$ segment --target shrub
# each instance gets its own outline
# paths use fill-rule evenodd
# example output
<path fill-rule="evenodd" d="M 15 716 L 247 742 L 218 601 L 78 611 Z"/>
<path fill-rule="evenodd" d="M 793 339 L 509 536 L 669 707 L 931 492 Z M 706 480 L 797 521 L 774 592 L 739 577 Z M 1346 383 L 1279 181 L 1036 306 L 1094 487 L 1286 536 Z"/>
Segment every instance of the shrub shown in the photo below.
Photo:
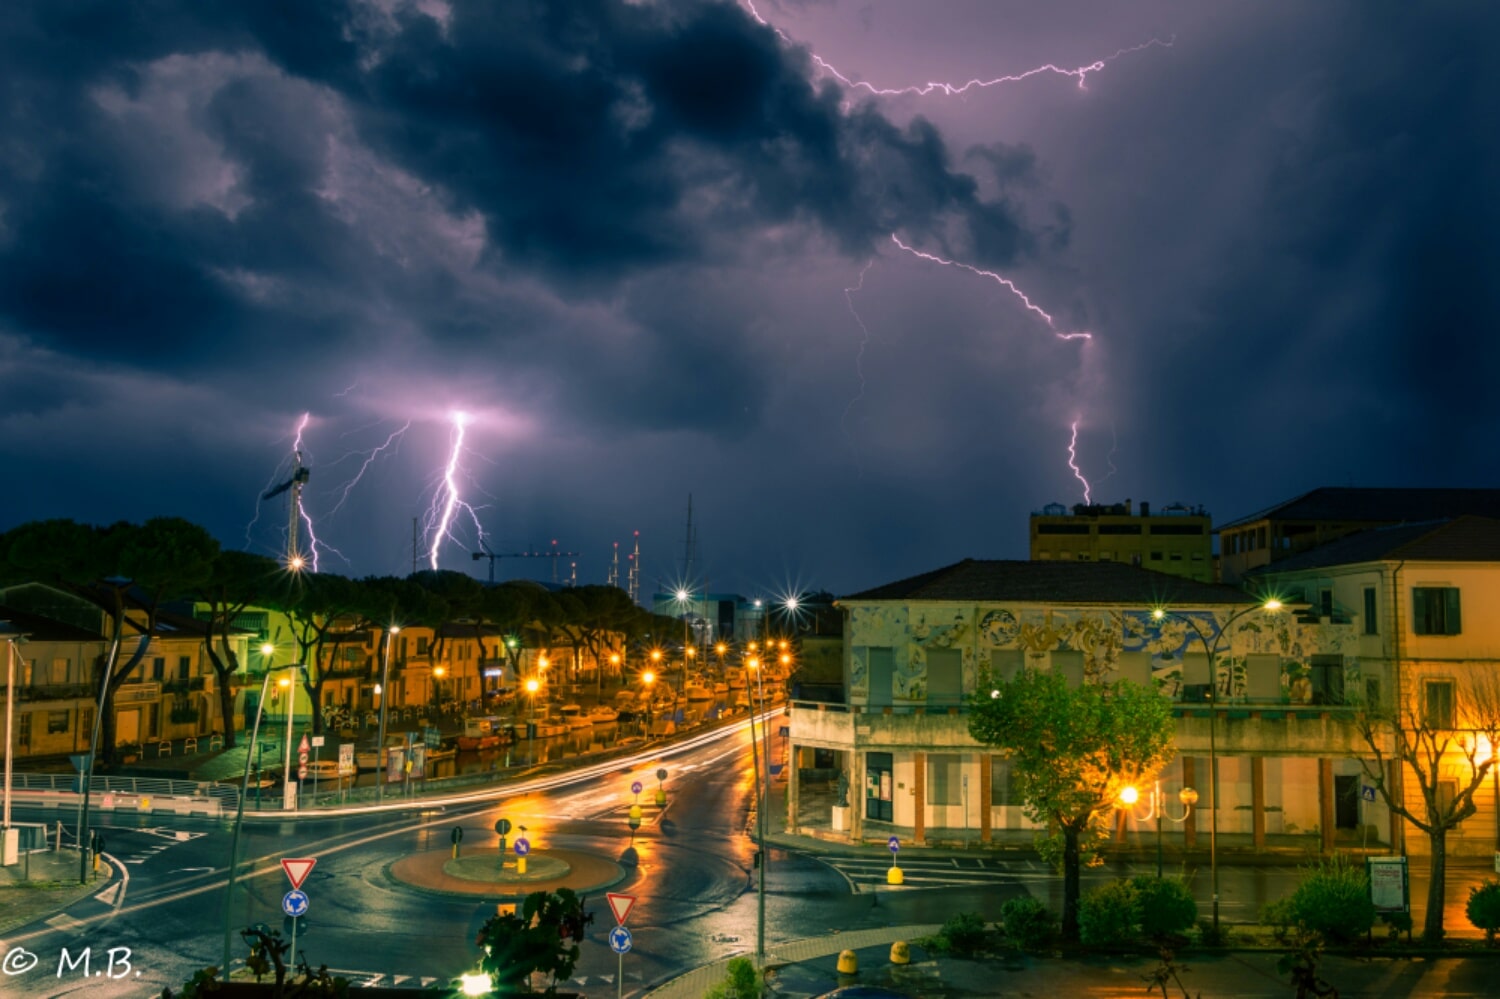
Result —
<path fill-rule="evenodd" d="M 1367 934 L 1374 924 L 1376 913 L 1369 895 L 1368 879 L 1364 870 L 1352 864 L 1342 855 L 1335 856 L 1310 866 L 1308 875 L 1291 896 L 1291 909 L 1294 922 L 1332 943 L 1347 943 Z"/>
<path fill-rule="evenodd" d="M 1295 923 L 1295 915 L 1292 904 L 1292 898 L 1288 896 L 1269 903 L 1262 907 L 1260 915 L 1260 923 L 1270 929 L 1275 940 L 1282 944 L 1287 943 Z"/>
<path fill-rule="evenodd" d="M 1413 926 L 1412 916 L 1409 912 L 1399 911 L 1383 912 L 1379 914 L 1380 921 L 1388 927 L 1388 935 L 1393 940 L 1397 939 L 1401 933 L 1411 934 Z"/>
<path fill-rule="evenodd" d="M 1131 882 L 1121 880 L 1104 884 L 1084 894 L 1079 904 L 1079 929 L 1082 942 L 1091 946 L 1112 947 L 1130 943 L 1134 940 L 1136 894 Z"/>
<path fill-rule="evenodd" d="M 1484 931 L 1487 945 L 1493 946 L 1497 930 L 1500 930 L 1500 881 L 1491 880 L 1471 889 L 1466 905 L 1466 914 L 1472 925 Z"/>
<path fill-rule="evenodd" d="M 1027 895 L 1008 900 L 1002 907 L 1003 929 L 1008 939 L 1022 950 L 1033 951 L 1047 949 L 1055 937 L 1057 929 L 1054 917 L 1039 900 Z"/>
<path fill-rule="evenodd" d="M 962 957 L 972 957 L 987 949 L 989 936 L 983 917 L 978 913 L 958 913 L 948 919 L 936 935 L 921 941 L 923 946 L 939 953 Z"/>
<path fill-rule="evenodd" d="M 1179 878 L 1159 878 L 1142 876 L 1134 879 L 1132 885 L 1135 895 L 1135 921 L 1140 934 L 1159 943 L 1182 934 L 1193 926 L 1197 918 L 1197 906 L 1185 883 Z"/>
<path fill-rule="evenodd" d="M 757 999 L 760 995 L 760 985 L 754 965 L 749 958 L 737 957 L 728 962 L 726 978 L 711 988 L 705 995 L 705 999 Z"/>

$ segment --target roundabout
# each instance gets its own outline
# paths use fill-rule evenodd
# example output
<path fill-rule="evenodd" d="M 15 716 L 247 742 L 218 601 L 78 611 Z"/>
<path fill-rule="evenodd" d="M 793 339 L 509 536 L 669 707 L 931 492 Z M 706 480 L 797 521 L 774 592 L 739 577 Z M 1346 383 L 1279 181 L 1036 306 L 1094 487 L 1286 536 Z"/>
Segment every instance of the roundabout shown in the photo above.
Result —
<path fill-rule="evenodd" d="M 533 850 L 528 856 L 525 873 L 519 871 L 514 857 L 491 848 L 470 851 L 455 859 L 448 850 L 434 850 L 413 854 L 392 862 L 384 869 L 388 880 L 396 886 L 424 893 L 444 896 L 492 899 L 518 899 L 537 891 L 554 891 L 566 887 L 581 895 L 613 887 L 626 879 L 626 869 L 612 860 L 584 851 L 564 849 Z"/>

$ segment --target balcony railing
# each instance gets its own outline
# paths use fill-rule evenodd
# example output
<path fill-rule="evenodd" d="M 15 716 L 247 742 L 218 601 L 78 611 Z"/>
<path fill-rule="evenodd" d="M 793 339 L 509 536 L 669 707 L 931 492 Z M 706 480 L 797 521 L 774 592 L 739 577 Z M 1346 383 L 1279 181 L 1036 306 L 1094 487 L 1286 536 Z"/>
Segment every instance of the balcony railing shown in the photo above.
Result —
<path fill-rule="evenodd" d="M 96 691 L 92 684 L 41 684 L 43 685 L 18 686 L 16 690 L 17 700 L 21 702 L 30 702 L 64 700 L 73 700 L 81 698 L 92 698 Z M 0 690 L 6 689 L 0 685 Z"/>

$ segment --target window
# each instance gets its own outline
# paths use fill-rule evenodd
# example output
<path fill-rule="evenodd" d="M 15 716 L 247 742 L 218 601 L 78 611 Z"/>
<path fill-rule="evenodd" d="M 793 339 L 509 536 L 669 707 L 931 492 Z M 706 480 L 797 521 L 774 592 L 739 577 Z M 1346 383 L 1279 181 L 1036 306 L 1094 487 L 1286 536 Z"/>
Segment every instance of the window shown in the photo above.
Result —
<path fill-rule="evenodd" d="M 935 755 L 928 755 L 927 793 L 926 800 L 928 805 L 961 805 L 961 757 L 957 755 Z"/>
<path fill-rule="evenodd" d="M 1413 631 L 1419 635 L 1456 635 L 1461 633 L 1459 588 L 1454 587 L 1414 587 L 1412 591 L 1413 597 Z"/>
<path fill-rule="evenodd" d="M 177 672 L 177 679 L 182 680 L 186 680 L 190 678 L 191 664 L 191 656 L 182 655 L 178 657 Z"/>
<path fill-rule="evenodd" d="M 1331 588 L 1325 588 L 1319 590 L 1319 617 L 1332 617 L 1334 607 L 1333 596 L 1333 592 Z"/>
<path fill-rule="evenodd" d="M 165 679 L 165 667 L 166 661 L 164 657 L 154 657 L 152 663 L 152 680 L 159 682 Z"/>
<path fill-rule="evenodd" d="M 1454 683 L 1450 680 L 1426 681 L 1424 689 L 1425 699 L 1424 722 L 1429 728 L 1443 730 L 1452 729 L 1454 721 Z"/>
<path fill-rule="evenodd" d="M 1372 587 L 1366 587 L 1363 591 L 1363 634 L 1368 635 L 1379 635 L 1378 622 L 1376 589 Z"/>
<path fill-rule="evenodd" d="M 429 641 L 427 637 L 423 636 L 418 636 L 416 640 L 416 654 L 419 656 L 426 655 L 429 650 Z"/>
<path fill-rule="evenodd" d="M 1150 561 L 1158 562 L 1163 560 L 1163 552 L 1159 551 L 1152 551 L 1150 554 Z"/>
<path fill-rule="evenodd" d="M 1381 697 L 1381 685 L 1379 677 L 1366 677 L 1364 681 L 1365 693 L 1365 706 L 1372 711 L 1378 711 L 1384 706 Z"/>
<path fill-rule="evenodd" d="M 1181 552 L 1171 552 L 1169 556 L 1170 561 L 1179 562 L 1183 560 L 1183 556 Z"/>
<path fill-rule="evenodd" d="M 1085 660 L 1083 651 L 1063 650 L 1058 650 L 1051 653 L 1052 670 L 1066 678 L 1070 686 L 1077 687 L 1083 682 L 1085 669 Z"/>
<path fill-rule="evenodd" d="M 991 680 L 999 682 L 1008 682 L 1014 679 L 1025 666 L 1025 651 L 1018 649 L 1011 650 L 992 650 L 990 654 L 990 662 Z"/>
<path fill-rule="evenodd" d="M 1436 803 L 1439 815 L 1450 815 L 1457 792 L 1457 780 L 1438 780 L 1436 788 Z"/>
<path fill-rule="evenodd" d="M 1200 523 L 1194 524 L 1153 524 L 1150 528 L 1150 535 L 1200 536 L 1204 534 L 1204 525 Z"/>
<path fill-rule="evenodd" d="M 1312 655 L 1310 663 L 1313 703 L 1323 705 L 1338 705 L 1344 703 L 1344 668 L 1342 655 Z"/>
<path fill-rule="evenodd" d="M 20 746 L 29 748 L 31 740 L 31 726 L 32 714 L 29 712 L 24 712 L 19 715 L 19 733 L 18 737 Z"/>
<path fill-rule="evenodd" d="M 1037 534 L 1065 535 L 1090 535 L 1090 525 L 1086 523 L 1043 523 L 1037 525 Z"/>
<path fill-rule="evenodd" d="M 1098 556 L 1098 560 L 1102 562 L 1113 561 L 1113 552 L 1110 550 L 1101 550 Z"/>
<path fill-rule="evenodd" d="M 992 760 L 990 788 L 990 802 L 992 806 L 1006 806 L 1016 803 L 1012 800 L 1011 779 L 1011 765 L 1008 759 L 996 756 Z"/>
<path fill-rule="evenodd" d="M 1140 535 L 1142 532 L 1140 524 L 1100 524 L 1098 528 L 1098 534 L 1103 535 Z"/>
<path fill-rule="evenodd" d="M 63 733 L 68 731 L 72 711 L 66 710 L 60 711 L 48 711 L 47 716 L 47 731 L 48 735 Z"/>
<path fill-rule="evenodd" d="M 927 682 L 926 700 L 929 705 L 940 706 L 957 706 L 963 703 L 963 683 L 962 652 L 957 649 L 927 649 Z"/>

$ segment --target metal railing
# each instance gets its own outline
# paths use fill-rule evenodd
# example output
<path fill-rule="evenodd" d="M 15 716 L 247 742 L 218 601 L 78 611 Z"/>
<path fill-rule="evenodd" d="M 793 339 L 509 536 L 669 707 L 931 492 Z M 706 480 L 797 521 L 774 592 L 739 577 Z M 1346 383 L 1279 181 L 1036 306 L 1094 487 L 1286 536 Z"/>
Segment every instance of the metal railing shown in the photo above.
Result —
<path fill-rule="evenodd" d="M 113 793 L 149 796 L 191 797 L 205 797 L 219 799 L 225 809 L 234 809 L 238 800 L 238 788 L 224 784 L 166 779 L 99 775 L 90 779 L 90 795 Z M 80 780 L 77 775 L 61 773 L 18 773 L 13 774 L 13 787 L 19 790 L 53 791 L 80 793 Z"/>

